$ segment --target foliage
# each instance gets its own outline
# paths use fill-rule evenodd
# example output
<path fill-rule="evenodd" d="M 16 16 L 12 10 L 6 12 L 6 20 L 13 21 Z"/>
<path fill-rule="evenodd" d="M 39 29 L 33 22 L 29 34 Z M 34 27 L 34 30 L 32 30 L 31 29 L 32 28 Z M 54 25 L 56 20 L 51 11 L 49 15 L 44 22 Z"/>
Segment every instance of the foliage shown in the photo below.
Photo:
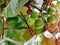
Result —
<path fill-rule="evenodd" d="M 48 39 L 46 38 L 48 37 L 44 37 L 45 35 L 43 33 L 46 31 L 52 32 L 52 35 L 54 33 L 53 30 L 54 32 L 57 28 L 59 26 L 55 24 L 58 24 L 58 20 L 57 22 L 56 20 L 58 16 L 57 17 L 58 13 L 57 15 L 58 10 L 54 10 L 59 7 L 58 6 L 60 3 L 60 1 L 57 0 L 57 3 L 55 6 L 52 2 L 52 0 L 43 0 L 41 4 L 43 5 L 40 5 L 40 2 L 37 1 L 36 3 L 36 0 L 35 1 L 31 0 L 13 0 L 9 1 L 11 0 L 8 1 L 4 0 L 0 0 L 0 9 L 2 10 L 0 10 L 2 14 L 0 15 L 3 19 L 4 16 L 6 18 L 6 22 L 5 19 L 3 23 L 1 18 L 0 21 L 0 37 L 1 37 L 3 30 L 3 25 L 6 30 L 7 31 L 3 33 L 7 35 L 5 36 L 13 40 L 21 42 L 24 44 L 24 42 L 29 41 L 32 37 L 36 35 L 37 36 L 40 34 L 42 34 L 44 35 L 40 36 L 44 39 L 42 40 L 44 43 L 46 42 L 47 43 L 46 41 L 43 41 L 44 40 Z M 16 45 L 8 41 L 5 41 L 6 44 L 4 45 Z M 40 45 L 39 41 L 38 43 L 36 40 L 37 43 L 35 44 L 37 45 L 37 44 Z M 48 40 L 49 44 L 50 42 Z M 48 36 L 50 35 L 49 33 Z M 42 41 L 41 43 L 42 45 Z M 57 8 L 56 6 L 57 5 Z"/>
<path fill-rule="evenodd" d="M 13 17 L 17 15 L 18 15 L 18 14 L 22 9 L 26 2 L 27 4 L 28 0 L 12 0 L 5 9 L 2 14 L 2 16 L 9 17 Z M 8 13 L 7 14 L 7 12 L 8 12 Z"/>

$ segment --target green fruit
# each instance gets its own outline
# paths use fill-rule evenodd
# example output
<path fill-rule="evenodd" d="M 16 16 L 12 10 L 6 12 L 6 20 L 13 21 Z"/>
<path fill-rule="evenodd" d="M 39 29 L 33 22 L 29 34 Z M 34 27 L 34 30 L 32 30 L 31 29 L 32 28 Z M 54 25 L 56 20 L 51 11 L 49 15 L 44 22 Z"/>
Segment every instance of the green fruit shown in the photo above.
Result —
<path fill-rule="evenodd" d="M 38 18 L 38 13 L 36 12 L 32 12 L 31 17 L 31 19 L 35 22 Z"/>
<path fill-rule="evenodd" d="M 44 27 L 44 25 L 43 25 L 40 26 L 35 28 L 40 29 Z"/>
<path fill-rule="evenodd" d="M 44 26 L 44 21 L 41 19 L 37 19 L 35 22 L 35 27 L 38 28 L 43 28 Z"/>
<path fill-rule="evenodd" d="M 55 9 L 51 7 L 49 7 L 48 12 L 48 14 L 53 15 L 54 15 L 55 11 Z"/>
<path fill-rule="evenodd" d="M 37 12 L 33 12 L 32 11 L 31 18 L 38 18 L 38 13 Z"/>
<path fill-rule="evenodd" d="M 45 30 L 41 29 L 37 29 L 35 27 L 35 29 L 36 34 L 40 34 Z"/>
<path fill-rule="evenodd" d="M 54 21 L 56 21 L 54 16 L 51 16 L 47 18 L 48 23 L 52 23 L 52 24 L 56 22 Z"/>

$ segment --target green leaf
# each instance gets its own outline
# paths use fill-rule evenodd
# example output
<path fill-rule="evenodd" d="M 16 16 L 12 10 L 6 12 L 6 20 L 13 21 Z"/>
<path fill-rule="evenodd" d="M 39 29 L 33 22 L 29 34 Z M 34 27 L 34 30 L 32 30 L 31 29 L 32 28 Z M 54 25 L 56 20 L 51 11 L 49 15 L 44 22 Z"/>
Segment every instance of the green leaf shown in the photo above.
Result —
<path fill-rule="evenodd" d="M 8 41 L 5 41 L 5 45 L 16 45 Z"/>
<path fill-rule="evenodd" d="M 23 39 L 24 38 L 21 38 L 23 33 L 25 32 L 25 28 L 24 30 L 20 29 L 22 30 L 12 30 L 8 29 L 7 32 L 6 36 L 12 39 L 17 41 L 24 42 Z"/>
<path fill-rule="evenodd" d="M 4 2 L 1 0 L 0 0 L 0 4 L 1 6 Z"/>
<path fill-rule="evenodd" d="M 47 5 L 43 5 L 43 11 L 47 11 L 47 7 L 49 7 Z"/>
<path fill-rule="evenodd" d="M 57 4 L 60 4 L 60 1 L 57 1 Z"/>
<path fill-rule="evenodd" d="M 18 15 L 18 14 L 22 9 L 24 5 L 29 1 L 27 0 L 12 0 L 9 4 L 5 9 L 2 14 L 2 16 L 9 17 L 13 17 L 17 15 Z"/>
<path fill-rule="evenodd" d="M 8 17 L 7 20 L 9 22 L 9 26 L 7 27 L 11 28 L 16 27 L 16 28 L 27 27 L 26 23 L 20 18 L 22 17 L 16 16 L 14 17 Z M 27 22 L 30 22 L 28 21 L 29 19 L 28 15 L 24 15 L 25 19 L 26 17 Z"/>

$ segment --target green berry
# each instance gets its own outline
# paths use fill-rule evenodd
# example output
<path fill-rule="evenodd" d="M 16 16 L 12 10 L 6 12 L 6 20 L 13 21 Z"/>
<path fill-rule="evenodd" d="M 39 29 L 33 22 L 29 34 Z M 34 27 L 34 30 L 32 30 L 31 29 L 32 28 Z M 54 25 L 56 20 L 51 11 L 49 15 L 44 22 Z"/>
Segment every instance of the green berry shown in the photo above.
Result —
<path fill-rule="evenodd" d="M 55 11 L 55 9 L 51 7 L 49 7 L 48 12 L 48 14 L 53 15 L 54 15 Z"/>
<path fill-rule="evenodd" d="M 40 34 L 45 30 L 41 29 L 37 29 L 35 27 L 35 29 L 36 34 Z"/>
<path fill-rule="evenodd" d="M 30 18 L 35 22 L 38 18 L 38 13 L 36 12 L 32 12 L 31 17 Z"/>
<path fill-rule="evenodd" d="M 33 12 L 32 11 L 31 18 L 38 18 L 38 13 L 37 12 Z"/>
<path fill-rule="evenodd" d="M 44 26 L 44 21 L 41 19 L 37 19 L 35 22 L 35 27 L 38 28 L 43 28 Z"/>
<path fill-rule="evenodd" d="M 52 23 L 52 24 L 56 22 L 54 21 L 56 21 L 54 16 L 51 16 L 47 18 L 48 23 Z"/>

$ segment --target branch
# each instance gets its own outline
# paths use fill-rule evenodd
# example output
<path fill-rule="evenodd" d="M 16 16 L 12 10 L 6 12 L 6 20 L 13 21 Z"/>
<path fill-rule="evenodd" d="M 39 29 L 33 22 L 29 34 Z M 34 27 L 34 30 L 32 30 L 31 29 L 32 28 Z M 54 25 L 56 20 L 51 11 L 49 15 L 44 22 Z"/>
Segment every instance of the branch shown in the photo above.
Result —
<path fill-rule="evenodd" d="M 5 40 L 10 42 L 16 44 L 16 45 L 20 43 L 21 42 L 16 41 L 6 37 Z"/>
<path fill-rule="evenodd" d="M 4 31 L 5 33 L 4 28 L 4 16 L 2 20 L 3 20 L 3 25 L 2 23 L 3 27 L 2 36 L 2 40 L 4 37 Z M 6 7 L 6 0 L 5 0 L 4 7 Z M 1 10 L 3 8 L 2 6 Z"/>
<path fill-rule="evenodd" d="M 6 37 L 0 41 L 0 44 L 5 43 L 3 42 L 8 41 L 17 45 L 17 44 L 21 45 L 22 43 L 23 42 L 19 42 Z"/>
<path fill-rule="evenodd" d="M 2 39 L 1 41 L 0 39 L 0 44 L 4 42 L 5 40 L 6 39 Z"/>
<path fill-rule="evenodd" d="M 19 28 L 4 28 L 5 30 L 8 29 L 27 29 L 27 27 L 23 27 Z"/>
<path fill-rule="evenodd" d="M 38 9 L 41 13 L 42 9 L 41 10 L 37 7 L 31 4 L 31 6 L 37 9 Z"/>
<path fill-rule="evenodd" d="M 4 37 L 4 16 L 3 19 L 2 18 L 3 21 L 3 25 L 2 23 L 3 27 L 2 36 L 2 40 Z"/>
<path fill-rule="evenodd" d="M 22 14 L 20 15 L 21 14 L 17 15 L 20 16 L 22 20 L 26 23 L 30 32 L 32 36 L 36 35 L 35 31 L 31 28 L 27 21 L 22 13 L 23 12 L 19 12 Z"/>

